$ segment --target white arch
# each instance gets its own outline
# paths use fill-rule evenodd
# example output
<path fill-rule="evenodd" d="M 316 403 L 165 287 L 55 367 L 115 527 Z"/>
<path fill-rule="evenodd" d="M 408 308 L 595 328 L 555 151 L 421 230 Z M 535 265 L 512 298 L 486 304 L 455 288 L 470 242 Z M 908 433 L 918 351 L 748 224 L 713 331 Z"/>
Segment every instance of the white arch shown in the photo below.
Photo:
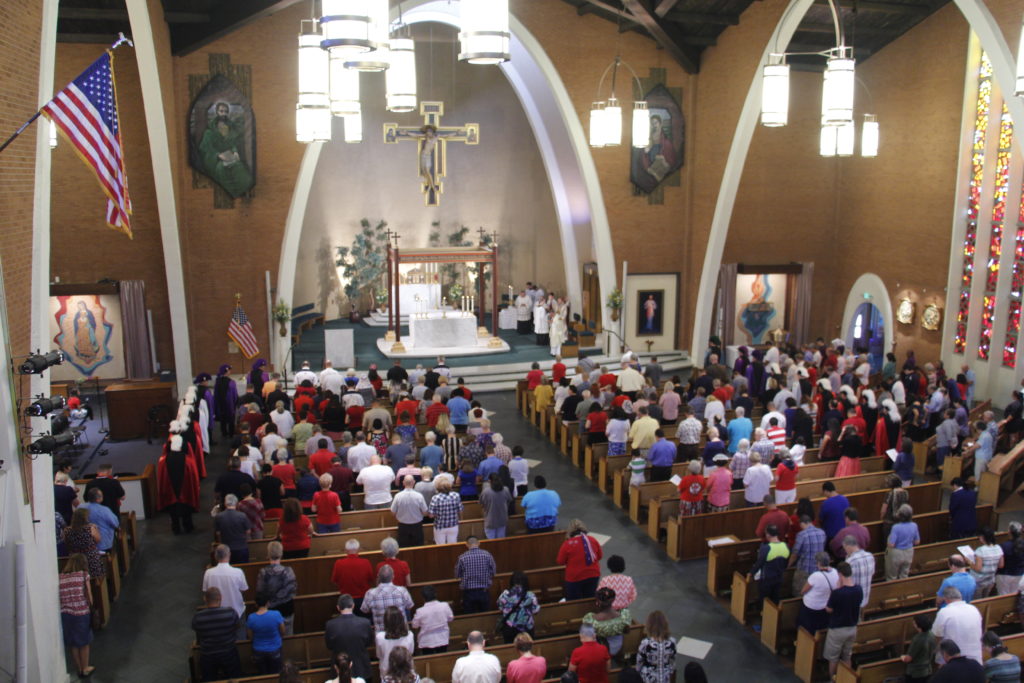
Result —
<path fill-rule="evenodd" d="M 582 310 L 580 253 L 592 252 L 598 265 L 602 303 L 616 284 L 615 263 L 609 225 L 597 172 L 584 131 L 568 93 L 555 67 L 540 44 L 515 16 L 510 16 L 511 60 L 500 67 L 520 100 L 537 141 L 547 173 L 557 215 L 568 294 L 574 310 Z M 277 282 L 277 297 L 292 305 L 298 247 L 320 145 L 312 145 L 306 150 L 285 226 Z M 459 27 L 459 4 L 448 0 L 412 0 L 403 4 L 403 20 L 409 24 L 432 21 Z M 282 342 L 275 351 L 275 365 L 282 367 L 287 346 Z M 609 327 L 608 311 L 602 306 L 602 327 Z"/>
<path fill-rule="evenodd" d="M 889 352 L 892 348 L 894 333 L 893 306 L 885 283 L 879 276 L 873 273 L 862 273 L 855 282 L 848 293 L 844 309 L 843 320 L 840 335 L 847 342 L 848 346 L 852 346 L 850 327 L 857 309 L 862 303 L 870 303 L 880 310 L 883 320 L 883 352 Z"/>
<path fill-rule="evenodd" d="M 692 358 L 702 358 L 710 331 L 719 270 L 741 176 L 752 137 L 758 121 L 761 95 L 761 65 L 765 63 L 769 53 L 787 45 L 801 20 L 812 3 L 812 0 L 792 0 L 782 15 L 755 71 L 734 135 L 720 187 L 714 215 L 709 233 L 695 310 L 692 342 Z M 980 0 L 956 0 L 956 4 L 980 40 L 993 65 L 993 75 L 1003 93 L 1013 93 L 1015 85 L 1015 60 L 1002 31 L 985 4 Z M 1005 102 L 1014 121 L 1024 122 L 1024 101 L 1020 98 L 1008 97 Z M 891 329 L 891 321 L 887 321 L 887 335 Z M 1017 150 L 1019 142 L 1015 135 L 1014 145 Z M 891 305 L 888 310 L 891 317 Z"/>

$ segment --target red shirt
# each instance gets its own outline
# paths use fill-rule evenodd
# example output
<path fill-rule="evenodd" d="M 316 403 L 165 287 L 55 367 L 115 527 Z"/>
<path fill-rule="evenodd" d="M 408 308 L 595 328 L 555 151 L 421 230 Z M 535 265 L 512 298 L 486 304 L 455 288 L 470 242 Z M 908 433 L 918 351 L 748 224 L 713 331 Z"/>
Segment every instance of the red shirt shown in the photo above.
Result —
<path fill-rule="evenodd" d="M 282 546 L 285 551 L 308 549 L 310 546 L 310 539 L 309 532 L 311 524 L 307 516 L 303 515 L 295 522 L 290 522 L 280 521 L 278 534 L 281 540 Z"/>
<path fill-rule="evenodd" d="M 617 376 L 612 373 L 608 373 L 600 376 L 598 382 L 599 387 L 615 387 L 617 380 Z"/>
<path fill-rule="evenodd" d="M 579 683 L 608 683 L 608 662 L 610 658 L 608 649 L 603 645 L 593 641 L 583 643 L 571 653 L 570 664 L 575 666 Z"/>
<path fill-rule="evenodd" d="M 393 569 L 394 575 L 393 584 L 399 586 L 406 586 L 408 578 L 410 574 L 410 569 L 408 563 L 398 559 L 393 558 L 384 560 L 377 564 L 375 573 L 379 573 L 381 567 L 387 565 Z"/>
<path fill-rule="evenodd" d="M 552 365 L 552 380 L 554 384 L 559 383 L 562 378 L 565 377 L 567 368 L 563 363 L 557 362 Z"/>
<path fill-rule="evenodd" d="M 332 483 L 331 490 L 337 493 L 344 491 L 350 491 L 355 477 L 354 472 L 342 464 L 332 466 L 329 472 L 332 477 Z"/>
<path fill-rule="evenodd" d="M 300 394 L 295 396 L 294 401 L 294 414 L 298 416 L 302 414 L 303 410 L 311 411 L 314 405 L 314 399 L 310 396 L 306 394 Z"/>
<path fill-rule="evenodd" d="M 346 411 L 348 427 L 353 430 L 362 430 L 363 419 L 365 412 L 365 406 L 351 405 Z"/>
<path fill-rule="evenodd" d="M 317 509 L 317 522 L 322 525 L 331 525 L 340 523 L 340 516 L 337 510 L 341 504 L 340 499 L 336 493 L 330 490 L 325 491 L 321 490 L 314 494 L 313 503 Z"/>
<path fill-rule="evenodd" d="M 865 420 L 860 417 L 852 417 L 854 418 L 849 418 L 842 422 L 841 428 L 844 428 L 849 425 L 852 425 L 855 429 L 862 442 L 867 443 L 867 428 Z"/>
<path fill-rule="evenodd" d="M 327 449 L 320 449 L 310 455 L 308 461 L 309 467 L 315 471 L 318 477 L 330 471 L 332 465 L 332 461 L 335 456 L 335 452 Z"/>
<path fill-rule="evenodd" d="M 473 392 L 464 385 L 459 385 L 455 388 L 460 388 L 463 393 L 463 397 L 468 401 L 472 401 Z"/>
<path fill-rule="evenodd" d="M 790 523 L 789 516 L 781 510 L 777 509 L 763 514 L 758 524 L 755 535 L 765 541 L 767 541 L 767 537 L 765 531 L 768 525 L 773 524 L 777 526 L 780 539 L 787 537 Z"/>
<path fill-rule="evenodd" d="M 781 463 L 776 469 L 776 490 L 783 491 L 788 491 L 796 488 L 796 481 L 799 468 L 795 463 L 792 468 Z"/>
<path fill-rule="evenodd" d="M 617 408 L 623 406 L 625 402 L 630 399 L 625 394 L 621 394 L 617 396 L 612 400 L 612 406 Z"/>
<path fill-rule="evenodd" d="M 683 477 L 678 485 L 678 489 L 680 493 L 680 500 L 690 502 L 699 502 L 703 497 L 707 483 L 705 478 L 701 475 L 689 474 L 685 477 Z"/>
<path fill-rule="evenodd" d="M 560 548 L 556 562 L 566 566 L 565 580 L 571 582 L 600 577 L 600 562 L 602 555 L 602 549 L 599 543 L 592 537 L 579 534 L 564 541 Z M 588 540 L 591 551 L 591 563 L 586 565 L 586 556 L 583 545 L 584 539 Z"/>
<path fill-rule="evenodd" d="M 544 375 L 542 371 L 538 369 L 527 372 L 527 390 L 533 390 L 537 386 L 541 384 Z"/>
<path fill-rule="evenodd" d="M 409 416 L 410 424 L 414 424 L 416 422 L 419 405 L 418 401 L 411 399 L 405 399 L 397 403 L 395 407 L 395 415 L 399 423 L 401 423 L 401 417 L 403 412 L 407 412 Z"/>
<path fill-rule="evenodd" d="M 730 401 L 733 396 L 733 387 L 730 385 L 725 385 L 716 390 L 712 394 L 720 401 L 724 403 Z"/>
<path fill-rule="evenodd" d="M 766 431 L 767 438 L 774 443 L 776 452 L 782 447 L 786 445 L 786 436 L 784 428 L 776 426 L 768 428 Z"/>
<path fill-rule="evenodd" d="M 361 557 L 357 554 L 349 554 L 335 562 L 330 581 L 337 586 L 339 593 L 346 593 L 355 598 L 362 598 L 373 585 L 374 577 L 372 566 L 369 560 Z"/>
<path fill-rule="evenodd" d="M 598 411 L 600 412 L 588 413 L 587 418 L 590 422 L 589 432 L 604 434 L 608 421 L 608 414 L 602 411 Z"/>
<path fill-rule="evenodd" d="M 433 403 L 426 409 L 426 417 L 427 425 L 431 427 L 435 427 L 438 419 L 441 414 L 449 414 L 448 407 L 441 403 Z"/>
<path fill-rule="evenodd" d="M 531 657 L 520 657 L 507 663 L 506 676 L 507 683 L 539 683 L 546 678 L 547 668 L 546 659 L 542 656 L 535 655 Z"/>
<path fill-rule="evenodd" d="M 76 396 L 71 396 L 66 402 L 68 410 L 74 410 L 80 408 L 81 404 L 80 398 Z"/>
<path fill-rule="evenodd" d="M 289 463 L 273 464 L 272 471 L 272 475 L 282 481 L 286 490 L 294 490 L 296 487 L 296 479 L 295 481 L 296 472 L 295 467 Z"/>
<path fill-rule="evenodd" d="M 250 434 L 256 433 L 257 429 L 263 424 L 264 420 L 263 416 L 259 413 L 245 413 L 239 420 L 246 423 L 249 425 Z"/>

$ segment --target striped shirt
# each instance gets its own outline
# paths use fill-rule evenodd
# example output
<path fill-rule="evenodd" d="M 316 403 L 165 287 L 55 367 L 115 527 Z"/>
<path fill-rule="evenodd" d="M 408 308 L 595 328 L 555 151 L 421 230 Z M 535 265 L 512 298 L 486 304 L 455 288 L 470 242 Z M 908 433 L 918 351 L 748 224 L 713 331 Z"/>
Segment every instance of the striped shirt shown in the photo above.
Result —
<path fill-rule="evenodd" d="M 88 589 L 88 574 L 84 571 L 64 573 L 59 574 L 59 592 L 61 613 L 76 616 L 83 616 L 91 613 L 86 595 Z"/>
<path fill-rule="evenodd" d="M 862 549 L 849 555 L 846 559 L 852 570 L 855 584 L 861 587 L 864 594 L 861 606 L 865 606 L 868 602 L 870 594 L 872 579 L 875 572 L 875 560 L 873 555 Z"/>

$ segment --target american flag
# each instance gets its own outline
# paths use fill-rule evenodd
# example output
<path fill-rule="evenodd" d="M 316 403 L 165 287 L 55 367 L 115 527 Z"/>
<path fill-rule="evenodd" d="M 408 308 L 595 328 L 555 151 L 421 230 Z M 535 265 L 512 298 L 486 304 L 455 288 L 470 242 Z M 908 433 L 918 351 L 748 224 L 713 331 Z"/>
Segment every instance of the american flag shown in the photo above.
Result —
<path fill-rule="evenodd" d="M 244 356 L 248 359 L 255 357 L 259 352 L 259 347 L 251 325 L 239 301 L 235 307 L 227 330 L 227 334 L 240 348 Z"/>
<path fill-rule="evenodd" d="M 108 199 L 105 218 L 108 225 L 132 237 L 129 217 L 132 211 L 127 185 L 119 126 L 111 54 L 108 50 L 42 108 L 42 112 L 69 140 L 82 160 L 93 169 L 102 188 Z"/>

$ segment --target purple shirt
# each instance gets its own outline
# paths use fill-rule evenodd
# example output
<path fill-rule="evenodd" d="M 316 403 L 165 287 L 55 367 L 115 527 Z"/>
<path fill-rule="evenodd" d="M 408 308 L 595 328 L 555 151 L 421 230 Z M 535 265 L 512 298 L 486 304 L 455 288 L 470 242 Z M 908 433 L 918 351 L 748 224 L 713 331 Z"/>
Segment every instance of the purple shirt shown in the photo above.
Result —
<path fill-rule="evenodd" d="M 652 466 L 659 467 L 666 467 L 671 466 L 674 462 L 677 450 L 675 444 L 665 439 L 658 439 L 651 447 L 648 452 L 647 456 Z"/>

